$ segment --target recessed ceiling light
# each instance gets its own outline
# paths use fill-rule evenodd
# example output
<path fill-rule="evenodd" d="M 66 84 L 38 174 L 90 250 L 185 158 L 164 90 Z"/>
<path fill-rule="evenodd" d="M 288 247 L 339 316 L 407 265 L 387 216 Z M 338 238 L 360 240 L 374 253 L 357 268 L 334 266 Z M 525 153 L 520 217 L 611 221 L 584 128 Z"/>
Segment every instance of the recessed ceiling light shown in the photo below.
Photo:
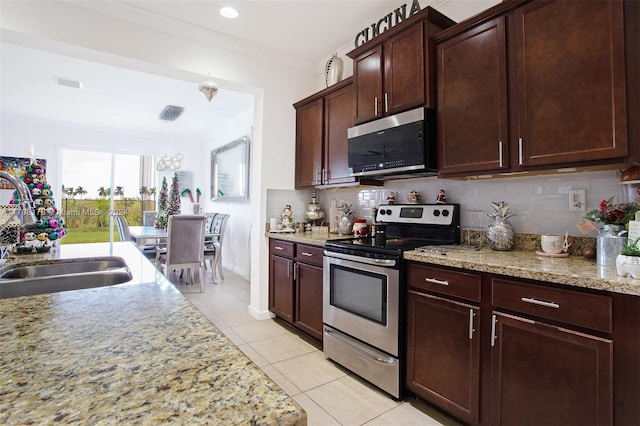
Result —
<path fill-rule="evenodd" d="M 238 17 L 239 13 L 232 7 L 228 6 L 220 9 L 220 13 L 223 17 L 231 19 L 234 19 Z"/>

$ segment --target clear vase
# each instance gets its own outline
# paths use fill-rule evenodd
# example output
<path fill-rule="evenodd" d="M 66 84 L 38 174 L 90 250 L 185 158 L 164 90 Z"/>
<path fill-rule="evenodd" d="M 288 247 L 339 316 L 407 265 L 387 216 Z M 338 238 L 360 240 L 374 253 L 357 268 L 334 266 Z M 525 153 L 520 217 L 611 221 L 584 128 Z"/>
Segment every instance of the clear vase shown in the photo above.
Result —
<path fill-rule="evenodd" d="M 616 266 L 616 258 L 621 251 L 623 247 L 627 242 L 627 231 L 624 225 L 604 225 L 597 236 L 597 251 L 596 249 L 597 264 L 603 266 Z"/>
<path fill-rule="evenodd" d="M 491 220 L 487 226 L 487 241 L 491 249 L 498 251 L 511 251 L 515 246 L 515 232 L 513 226 L 505 219 L 500 217 L 496 217 Z"/>

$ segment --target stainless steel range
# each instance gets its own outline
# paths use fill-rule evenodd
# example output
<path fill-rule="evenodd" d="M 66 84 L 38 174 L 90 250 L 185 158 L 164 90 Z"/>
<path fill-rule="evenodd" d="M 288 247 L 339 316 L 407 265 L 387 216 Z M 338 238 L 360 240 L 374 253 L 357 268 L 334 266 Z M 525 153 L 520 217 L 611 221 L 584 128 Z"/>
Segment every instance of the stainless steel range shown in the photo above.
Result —
<path fill-rule="evenodd" d="M 402 254 L 405 250 L 411 250 L 428 245 L 454 245 L 460 243 L 460 221 L 459 204 L 408 204 L 404 205 L 381 205 L 378 210 L 376 221 L 381 226 L 376 226 L 377 232 L 373 237 L 326 241 L 324 249 L 323 304 L 324 338 L 323 351 L 326 356 L 354 372 L 396 398 L 400 398 L 402 393 L 403 359 L 404 301 L 405 293 Z"/>

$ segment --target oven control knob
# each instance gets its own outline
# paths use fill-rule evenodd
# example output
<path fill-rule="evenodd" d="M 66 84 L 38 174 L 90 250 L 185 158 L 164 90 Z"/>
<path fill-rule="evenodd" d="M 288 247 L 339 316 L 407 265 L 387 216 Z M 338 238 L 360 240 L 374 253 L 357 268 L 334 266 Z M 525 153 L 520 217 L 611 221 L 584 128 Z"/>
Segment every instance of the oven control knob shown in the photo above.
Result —
<path fill-rule="evenodd" d="M 445 217 L 449 216 L 449 211 L 447 210 L 443 210 L 442 213 L 443 216 Z"/>
<path fill-rule="evenodd" d="M 386 213 L 387 215 L 391 215 L 392 213 L 391 209 L 386 209 Z"/>
<path fill-rule="evenodd" d="M 386 215 L 386 210 L 382 209 L 378 212 L 382 215 Z"/>
<path fill-rule="evenodd" d="M 438 210 L 433 210 L 433 215 L 437 217 L 440 216 L 440 211 Z"/>

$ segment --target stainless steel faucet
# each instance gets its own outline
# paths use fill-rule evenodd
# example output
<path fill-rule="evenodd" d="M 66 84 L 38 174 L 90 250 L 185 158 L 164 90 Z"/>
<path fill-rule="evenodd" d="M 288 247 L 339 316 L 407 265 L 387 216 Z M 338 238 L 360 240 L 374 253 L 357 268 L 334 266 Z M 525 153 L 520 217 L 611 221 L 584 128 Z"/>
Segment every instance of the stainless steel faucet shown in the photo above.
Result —
<path fill-rule="evenodd" d="M 5 179 L 11 183 L 17 191 L 20 197 L 21 203 L 22 221 L 22 225 L 28 225 L 36 223 L 35 208 L 35 204 L 28 186 L 22 180 L 11 174 L 3 170 L 0 170 L 0 177 Z"/>

